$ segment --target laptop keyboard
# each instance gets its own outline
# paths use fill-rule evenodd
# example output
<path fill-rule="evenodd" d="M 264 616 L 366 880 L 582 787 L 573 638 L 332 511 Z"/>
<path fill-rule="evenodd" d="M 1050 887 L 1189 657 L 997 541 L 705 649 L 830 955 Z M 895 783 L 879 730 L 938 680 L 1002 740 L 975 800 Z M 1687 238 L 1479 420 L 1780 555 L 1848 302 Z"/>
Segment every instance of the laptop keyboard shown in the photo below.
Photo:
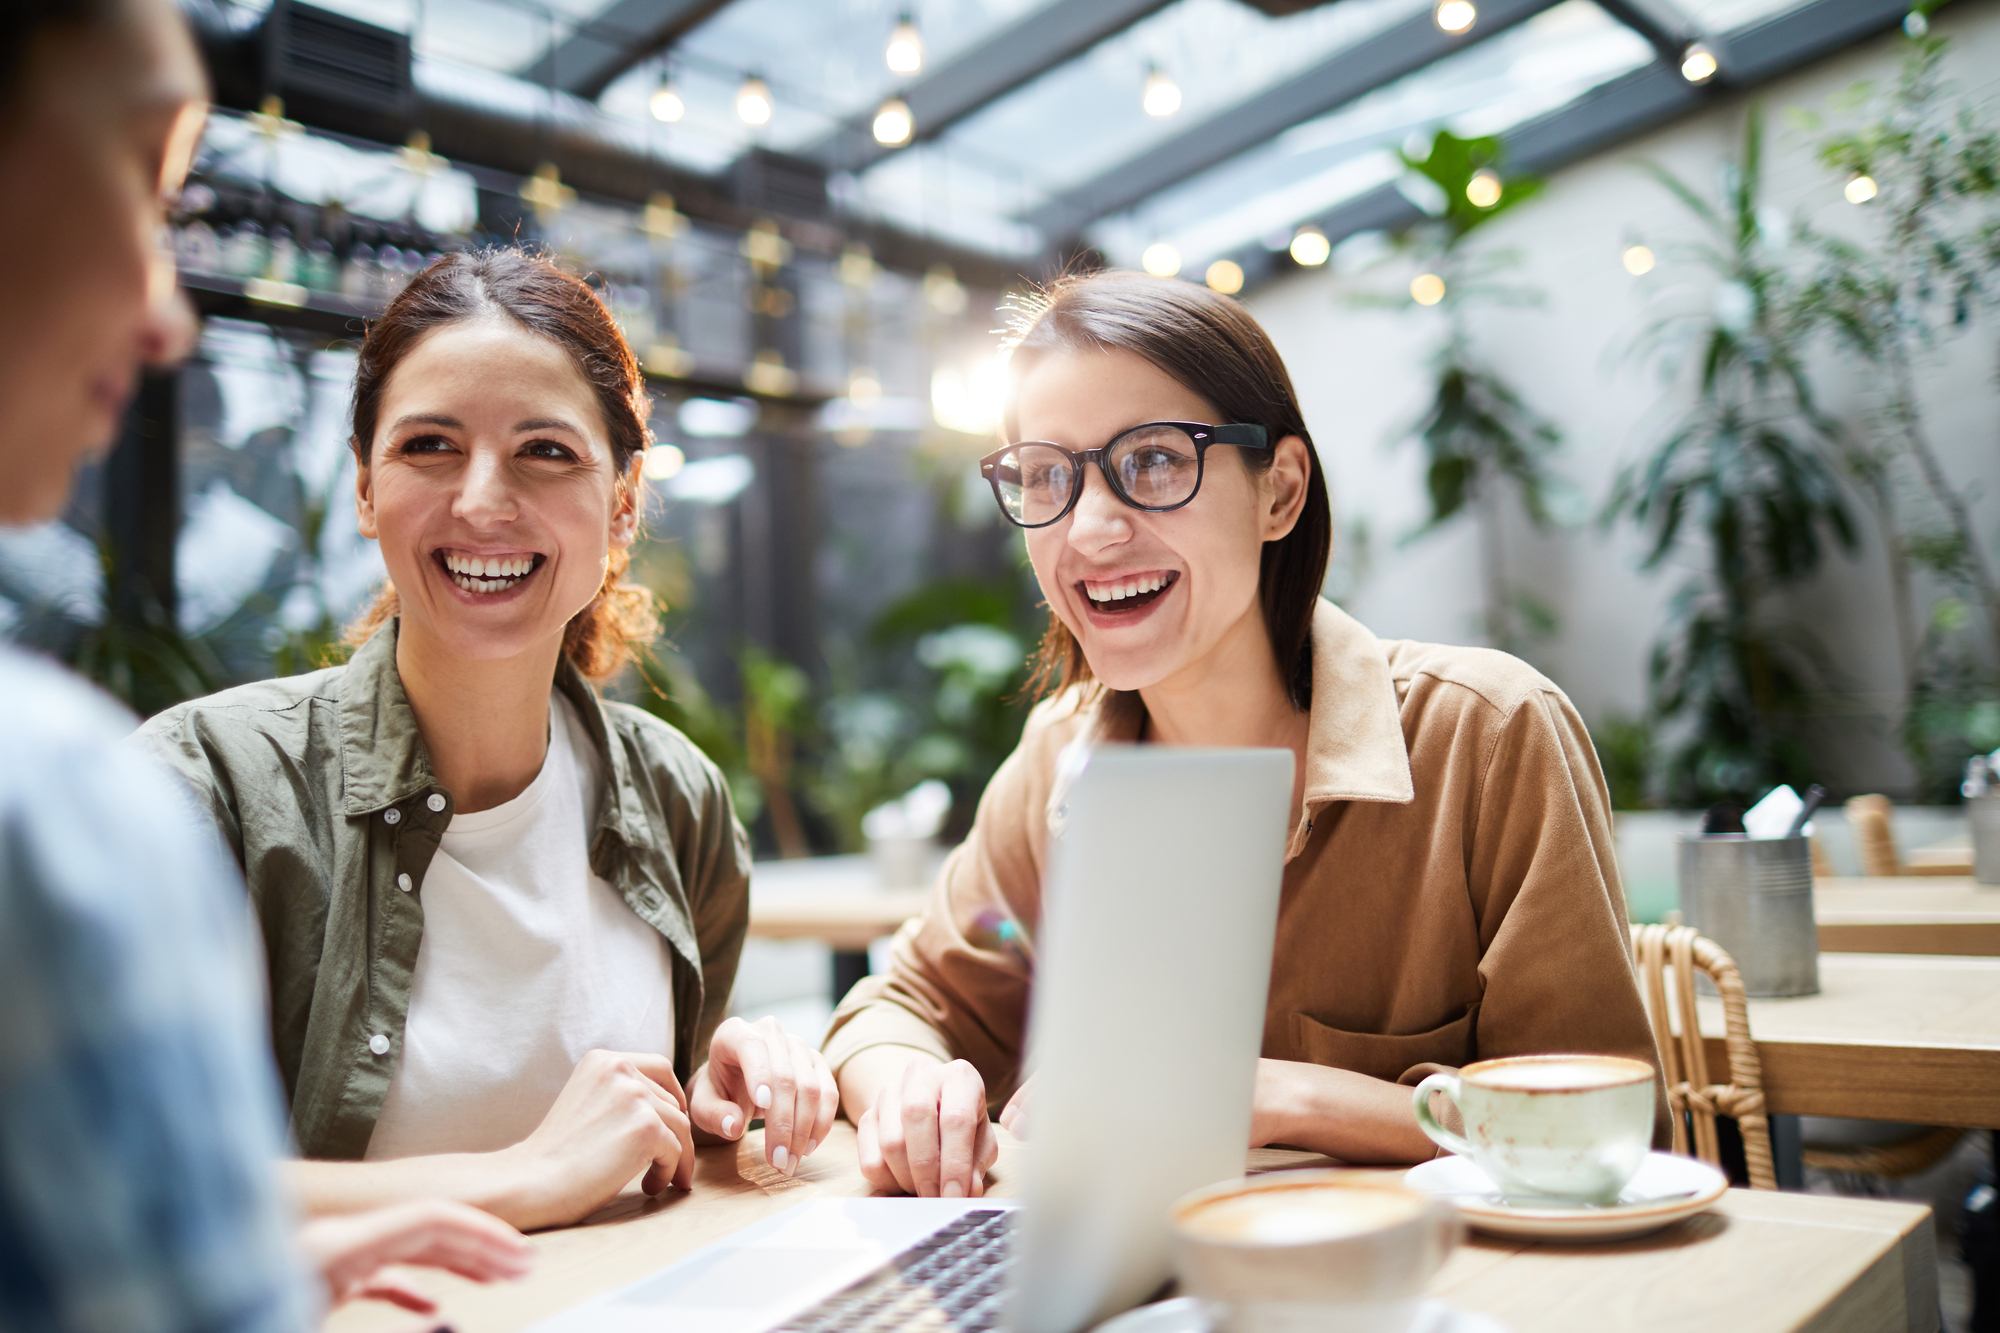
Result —
<path fill-rule="evenodd" d="M 960 1333 L 985 1333 L 999 1326 L 1006 1274 L 1012 1263 L 1009 1220 L 1013 1210 L 984 1209 L 971 1211 L 894 1257 L 886 1265 L 778 1327 L 773 1333 L 889 1333 L 893 1330 L 956 1330 Z"/>

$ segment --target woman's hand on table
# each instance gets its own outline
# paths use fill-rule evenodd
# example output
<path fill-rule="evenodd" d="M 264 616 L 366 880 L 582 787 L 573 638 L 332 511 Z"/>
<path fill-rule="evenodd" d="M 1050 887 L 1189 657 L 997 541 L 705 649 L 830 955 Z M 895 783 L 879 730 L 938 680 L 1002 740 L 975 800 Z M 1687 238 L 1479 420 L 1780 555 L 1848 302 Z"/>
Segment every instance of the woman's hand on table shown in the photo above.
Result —
<path fill-rule="evenodd" d="M 320 1218 L 302 1224 L 298 1234 L 299 1245 L 309 1266 L 321 1276 L 333 1306 L 361 1297 L 384 1300 L 418 1313 L 433 1313 L 437 1303 L 402 1277 L 382 1271 L 392 1265 L 412 1265 L 444 1269 L 479 1283 L 525 1276 L 533 1253 L 525 1238 L 503 1221 L 465 1204 L 439 1199 L 403 1203 L 357 1213 Z"/>
<path fill-rule="evenodd" d="M 931 1197 L 961 1198 L 983 1196 L 985 1175 L 998 1156 L 998 1144 L 987 1115 L 984 1082 L 977 1070 L 963 1059 L 941 1064 L 931 1057 L 916 1056 L 886 1079 L 867 1111 L 856 1122 L 858 1158 L 863 1175 L 874 1188 Z"/>
<path fill-rule="evenodd" d="M 581 1219 L 615 1196 L 642 1169 L 642 1189 L 650 1196 L 672 1187 L 691 1188 L 694 1161 L 692 1135 L 686 1096 L 668 1060 L 662 1055 L 595 1050 L 585 1054 L 539 1126 L 526 1140 L 502 1152 L 522 1165 L 530 1180 L 534 1204 L 524 1226 L 567 1224 Z"/>
<path fill-rule="evenodd" d="M 709 1059 L 692 1081 L 690 1113 L 693 1126 L 723 1142 L 740 1139 L 753 1118 L 763 1117 L 766 1159 L 773 1168 L 790 1176 L 820 1144 L 832 1127 L 839 1111 L 839 1092 L 832 1073 L 822 1054 L 768 1017 L 751 1024 L 733 1017 L 720 1025 L 711 1041 Z"/>

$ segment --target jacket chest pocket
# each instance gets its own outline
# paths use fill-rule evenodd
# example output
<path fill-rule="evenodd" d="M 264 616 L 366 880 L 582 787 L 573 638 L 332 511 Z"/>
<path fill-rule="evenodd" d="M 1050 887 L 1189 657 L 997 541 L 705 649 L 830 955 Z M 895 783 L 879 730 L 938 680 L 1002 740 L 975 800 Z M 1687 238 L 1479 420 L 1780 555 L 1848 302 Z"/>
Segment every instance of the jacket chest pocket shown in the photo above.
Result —
<path fill-rule="evenodd" d="M 1400 1035 L 1354 1032 L 1330 1027 L 1301 1012 L 1292 1015 L 1294 1045 L 1311 1063 L 1344 1069 L 1393 1082 L 1401 1079 L 1405 1072 L 1422 1065 L 1464 1066 L 1474 1058 L 1477 1001 L 1454 1019 L 1430 1030 Z"/>

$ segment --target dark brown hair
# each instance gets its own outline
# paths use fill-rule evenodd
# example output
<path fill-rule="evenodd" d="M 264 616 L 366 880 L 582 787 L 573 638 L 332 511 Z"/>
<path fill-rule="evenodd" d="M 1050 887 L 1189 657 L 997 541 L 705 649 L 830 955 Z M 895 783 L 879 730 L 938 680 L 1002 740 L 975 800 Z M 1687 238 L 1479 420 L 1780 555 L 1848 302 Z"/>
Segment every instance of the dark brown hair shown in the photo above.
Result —
<path fill-rule="evenodd" d="M 1065 278 L 1017 305 L 1016 331 L 1010 340 L 1015 383 L 1029 361 L 1051 353 L 1120 349 L 1144 358 L 1216 408 L 1218 422 L 1262 424 L 1274 445 L 1288 435 L 1305 442 L 1309 471 L 1304 505 L 1290 534 L 1265 545 L 1261 556 L 1259 594 L 1266 627 L 1287 693 L 1295 708 L 1309 709 L 1312 683 L 1311 626 L 1331 550 L 1332 518 L 1324 475 L 1287 370 L 1267 334 L 1238 302 L 1195 283 L 1113 270 Z M 1078 640 L 1052 611 L 1037 653 L 1029 690 L 1044 697 L 1093 678 Z M 1252 471 L 1267 471 L 1276 460 L 1273 450 L 1233 450 Z M 1011 398 L 1005 420 L 1010 439 L 1018 433 Z"/>
<path fill-rule="evenodd" d="M 631 463 L 651 442 L 646 420 L 651 407 L 638 366 L 613 317 L 588 284 L 542 257 L 507 247 L 443 255 L 417 274 L 369 328 L 359 353 L 353 392 L 351 445 L 361 466 L 368 465 L 383 395 L 393 371 L 427 334 L 445 325 L 501 314 L 563 347 L 595 392 L 606 425 L 619 487 L 632 486 Z M 561 650 L 584 676 L 600 680 L 612 675 L 659 632 L 652 593 L 622 580 L 629 565 L 629 550 L 611 547 L 605 577 L 596 597 L 567 625 Z M 386 582 L 374 603 L 346 631 L 347 642 L 359 645 L 399 611 L 399 601 L 393 585 Z"/>
<path fill-rule="evenodd" d="M 48 30 L 85 28 L 103 23 L 114 12 L 115 0 L 5 0 L 0 5 L 0 129 L 18 108 L 14 105 L 27 82 L 27 60 L 33 44 Z"/>

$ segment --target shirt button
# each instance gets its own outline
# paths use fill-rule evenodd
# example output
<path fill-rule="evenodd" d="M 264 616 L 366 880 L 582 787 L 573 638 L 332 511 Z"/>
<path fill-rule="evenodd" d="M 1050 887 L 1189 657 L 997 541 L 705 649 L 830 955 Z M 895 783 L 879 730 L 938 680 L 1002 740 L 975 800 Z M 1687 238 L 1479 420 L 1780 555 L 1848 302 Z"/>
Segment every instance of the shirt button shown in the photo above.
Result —
<path fill-rule="evenodd" d="M 368 1046 L 371 1052 L 378 1056 L 387 1054 L 390 1049 L 390 1040 L 386 1035 L 377 1033 L 369 1038 Z"/>
<path fill-rule="evenodd" d="M 400 810 L 392 807 L 383 812 L 383 818 L 386 823 L 392 826 L 400 822 L 402 816 Z"/>
<path fill-rule="evenodd" d="M 447 803 L 446 799 L 442 794 L 434 793 L 427 798 L 427 806 L 434 813 L 443 811 Z"/>
<path fill-rule="evenodd" d="M 397 886 L 402 892 L 409 893 L 413 887 L 413 881 L 411 876 L 407 873 L 399 873 L 396 880 Z"/>

